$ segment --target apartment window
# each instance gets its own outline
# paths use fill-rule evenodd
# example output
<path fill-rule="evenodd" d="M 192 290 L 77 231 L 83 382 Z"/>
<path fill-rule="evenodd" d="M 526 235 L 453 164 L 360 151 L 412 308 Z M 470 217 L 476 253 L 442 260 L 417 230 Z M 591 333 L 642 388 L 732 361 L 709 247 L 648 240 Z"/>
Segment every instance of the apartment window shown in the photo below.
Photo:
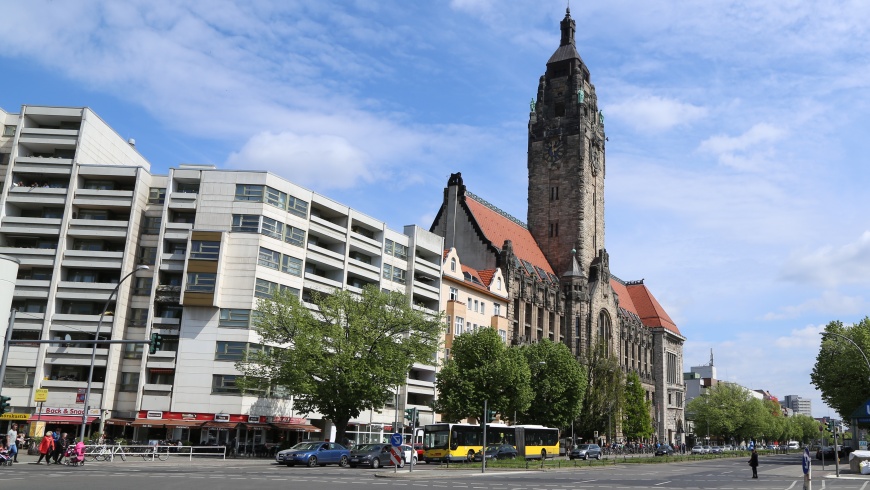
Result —
<path fill-rule="evenodd" d="M 86 209 L 79 209 L 78 214 L 78 219 L 89 220 L 108 220 L 109 216 L 108 210 Z"/>
<path fill-rule="evenodd" d="M 237 184 L 235 198 L 236 201 L 246 201 L 263 202 L 264 192 L 264 186 L 260 185 L 241 184 Z"/>
<path fill-rule="evenodd" d="M 485 304 L 482 300 L 480 303 L 480 312 L 481 314 L 485 314 Z"/>
<path fill-rule="evenodd" d="M 171 385 L 174 383 L 174 372 L 167 372 L 169 373 L 152 371 L 149 373 L 148 384 Z"/>
<path fill-rule="evenodd" d="M 124 353 L 123 357 L 126 359 L 141 359 L 143 354 L 143 348 L 144 344 L 124 344 Z"/>
<path fill-rule="evenodd" d="M 499 336 L 504 343 L 507 343 L 507 332 L 504 330 L 498 330 L 498 332 Z"/>
<path fill-rule="evenodd" d="M 156 247 L 139 247 L 139 259 L 138 263 L 146 265 L 153 265 L 156 263 L 157 249 Z"/>
<path fill-rule="evenodd" d="M 266 187 L 266 203 L 280 209 L 285 210 L 287 205 L 287 194 L 270 187 Z"/>
<path fill-rule="evenodd" d="M 200 260 L 218 260 L 220 251 L 220 242 L 216 241 L 205 241 L 195 240 L 191 242 L 191 247 L 190 258 Z"/>
<path fill-rule="evenodd" d="M 187 292 L 202 292 L 209 293 L 214 292 L 216 280 L 216 273 L 189 273 L 186 289 Z"/>
<path fill-rule="evenodd" d="M 135 295 L 143 295 L 147 296 L 151 294 L 153 278 L 149 277 L 137 277 L 134 284 L 133 293 Z"/>
<path fill-rule="evenodd" d="M 497 278 L 496 282 L 497 290 L 501 290 L 502 288 L 502 280 L 501 278 Z"/>
<path fill-rule="evenodd" d="M 493 305 L 493 314 L 496 316 L 500 316 L 500 305 L 501 304 L 495 303 Z"/>
<path fill-rule="evenodd" d="M 242 309 L 234 309 L 222 308 L 220 311 L 219 322 L 218 326 L 222 328 L 239 328 L 246 329 L 250 327 L 252 314 L 252 310 Z"/>
<path fill-rule="evenodd" d="M 233 215 L 233 219 L 231 231 L 235 232 L 252 233 L 256 233 L 259 231 L 260 215 Z"/>
<path fill-rule="evenodd" d="M 295 276 L 302 276 L 302 260 L 298 258 L 286 255 L 282 257 L 281 267 L 281 271 Z"/>
<path fill-rule="evenodd" d="M 216 345 L 215 361 L 240 361 L 244 359 L 247 351 L 247 343 L 243 342 L 217 342 Z"/>
<path fill-rule="evenodd" d="M 458 289 L 450 286 L 449 291 L 449 300 L 454 301 L 458 301 Z"/>
<path fill-rule="evenodd" d="M 148 311 L 148 309 L 142 308 L 133 308 L 130 310 L 130 314 L 127 318 L 128 326 L 133 327 L 142 327 L 146 326 Z"/>
<path fill-rule="evenodd" d="M 385 264 L 383 271 L 383 277 L 388 280 L 401 284 L 405 284 L 406 278 L 406 271 L 398 267 Z"/>
<path fill-rule="evenodd" d="M 85 180 L 82 185 L 82 189 L 95 190 L 114 190 L 115 186 L 115 182 L 106 180 Z"/>
<path fill-rule="evenodd" d="M 374 232 L 370 230 L 358 225 L 351 226 L 351 231 L 365 237 L 370 239 L 374 239 Z"/>
<path fill-rule="evenodd" d="M 303 218 L 307 218 L 308 214 L 309 203 L 293 196 L 288 196 L 287 211 L 295 215 Z"/>
<path fill-rule="evenodd" d="M 89 240 L 81 239 L 79 240 L 75 240 L 73 244 L 73 250 L 98 251 L 104 251 L 104 242 L 101 240 Z"/>
<path fill-rule="evenodd" d="M 281 261 L 281 255 L 279 252 L 275 251 L 262 247 L 260 247 L 259 251 L 259 255 L 258 264 L 262 266 L 277 270 L 279 269 L 279 265 Z"/>
<path fill-rule="evenodd" d="M 473 302 L 474 304 L 473 308 L 474 312 L 478 312 L 479 306 L 478 307 L 479 303 L 478 300 L 474 300 Z"/>
<path fill-rule="evenodd" d="M 408 247 L 397 243 L 391 240 L 387 239 L 385 242 L 385 253 L 392 256 L 402 259 L 406 259 L 407 257 Z"/>
<path fill-rule="evenodd" d="M 450 315 L 446 315 L 446 334 L 452 334 L 452 318 Z"/>
<path fill-rule="evenodd" d="M 14 136 L 16 131 L 16 126 L 14 125 L 4 125 L 4 127 L 3 136 L 8 137 Z"/>
<path fill-rule="evenodd" d="M 281 240 L 282 238 L 282 232 L 284 227 L 283 223 L 280 222 L 274 219 L 263 216 L 262 221 L 262 226 L 261 233 L 266 236 L 267 236 Z"/>
<path fill-rule="evenodd" d="M 288 225 L 285 225 L 285 230 L 284 241 L 289 244 L 297 246 L 302 247 L 304 246 L 305 236 L 305 231 L 301 229 Z"/>
<path fill-rule="evenodd" d="M 470 311 L 472 311 L 473 307 L 473 302 L 472 298 L 469 297 L 467 300 L 467 309 Z"/>
<path fill-rule="evenodd" d="M 459 316 L 455 317 L 454 327 L 454 331 L 456 335 L 458 335 L 462 333 L 464 324 L 464 318 L 462 317 L 457 317 Z"/>
<path fill-rule="evenodd" d="M 177 182 L 175 191 L 179 193 L 194 194 L 198 194 L 200 189 L 199 183 L 189 183 Z"/>
<path fill-rule="evenodd" d="M 667 353 L 667 383 L 677 383 L 677 358 L 676 354 L 672 353 Z"/>
<path fill-rule="evenodd" d="M 348 255 L 350 259 L 370 265 L 371 265 L 373 259 L 369 256 L 356 251 L 351 251 Z"/>
<path fill-rule="evenodd" d="M 148 204 L 164 204 L 166 192 L 166 188 L 159 188 L 151 187 L 149 193 Z"/>
<path fill-rule="evenodd" d="M 237 375 L 213 375 L 212 394 L 235 395 L 242 395 L 235 383 Z"/>
<path fill-rule="evenodd" d="M 142 234 L 159 234 L 160 229 L 162 220 L 161 221 L 161 217 L 153 217 L 147 216 L 143 218 Z"/>
<path fill-rule="evenodd" d="M 299 296 L 299 290 L 285 285 L 281 285 L 273 282 L 257 278 L 255 286 L 255 297 L 270 299 L 279 291 L 289 291 L 292 295 Z"/>
<path fill-rule="evenodd" d="M 457 262 L 455 258 L 451 258 L 450 264 L 450 268 L 451 272 L 455 272 L 457 267 Z"/>
<path fill-rule="evenodd" d="M 54 219 L 62 219 L 63 215 L 63 208 L 52 208 L 46 207 L 48 208 L 43 208 L 41 217 L 45 218 Z"/>
<path fill-rule="evenodd" d="M 35 372 L 36 368 L 32 367 L 10 367 L 12 366 L 6 368 L 5 375 L 3 381 L 3 386 L 8 388 L 19 387 L 32 387 L 35 379 Z"/>

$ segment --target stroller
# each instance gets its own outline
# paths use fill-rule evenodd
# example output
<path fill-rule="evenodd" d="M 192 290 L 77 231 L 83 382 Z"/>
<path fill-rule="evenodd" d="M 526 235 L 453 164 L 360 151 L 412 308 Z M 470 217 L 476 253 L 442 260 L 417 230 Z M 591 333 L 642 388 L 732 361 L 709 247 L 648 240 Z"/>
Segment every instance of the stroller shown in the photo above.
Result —
<path fill-rule="evenodd" d="M 67 459 L 66 464 L 74 466 L 84 465 L 85 444 L 80 441 L 73 446 L 71 444 L 67 449 L 64 455 Z"/>

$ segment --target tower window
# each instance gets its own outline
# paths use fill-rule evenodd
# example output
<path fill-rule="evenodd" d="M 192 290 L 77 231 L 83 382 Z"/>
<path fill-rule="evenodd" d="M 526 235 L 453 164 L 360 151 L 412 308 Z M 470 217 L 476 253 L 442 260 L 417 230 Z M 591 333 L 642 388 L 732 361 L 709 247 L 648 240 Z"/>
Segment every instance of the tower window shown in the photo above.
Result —
<path fill-rule="evenodd" d="M 558 223 L 550 223 L 549 226 L 549 236 L 552 237 L 558 237 L 559 230 L 558 227 Z"/>
<path fill-rule="evenodd" d="M 557 102 L 554 107 L 556 117 L 564 117 L 565 113 L 565 106 L 564 102 Z"/>
<path fill-rule="evenodd" d="M 559 200 L 559 188 L 557 187 L 551 187 L 551 194 L 550 199 L 551 201 L 558 200 Z"/>

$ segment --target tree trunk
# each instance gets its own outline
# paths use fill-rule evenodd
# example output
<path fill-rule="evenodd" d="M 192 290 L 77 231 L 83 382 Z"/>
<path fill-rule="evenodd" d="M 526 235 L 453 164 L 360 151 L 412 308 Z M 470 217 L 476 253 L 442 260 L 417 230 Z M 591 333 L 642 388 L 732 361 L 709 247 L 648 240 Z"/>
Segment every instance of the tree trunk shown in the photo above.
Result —
<path fill-rule="evenodd" d="M 349 417 L 343 417 L 340 419 L 337 418 L 333 420 L 336 428 L 336 437 L 334 442 L 344 445 L 346 448 L 348 445 L 346 439 L 346 435 L 348 423 L 350 419 Z"/>

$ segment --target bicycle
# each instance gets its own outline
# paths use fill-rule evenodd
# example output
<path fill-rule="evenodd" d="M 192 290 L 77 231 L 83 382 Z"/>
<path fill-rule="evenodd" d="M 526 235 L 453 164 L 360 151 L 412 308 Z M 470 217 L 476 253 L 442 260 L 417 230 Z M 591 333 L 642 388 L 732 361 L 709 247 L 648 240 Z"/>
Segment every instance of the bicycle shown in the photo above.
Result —
<path fill-rule="evenodd" d="M 105 461 L 110 453 L 107 450 L 106 445 L 100 445 L 96 446 L 85 446 L 85 453 L 84 457 L 86 461 L 94 462 L 95 461 Z"/>
<path fill-rule="evenodd" d="M 144 451 L 137 454 L 145 460 L 154 460 L 167 461 L 169 454 L 169 448 L 165 446 L 153 446 L 153 448 L 146 448 Z"/>

